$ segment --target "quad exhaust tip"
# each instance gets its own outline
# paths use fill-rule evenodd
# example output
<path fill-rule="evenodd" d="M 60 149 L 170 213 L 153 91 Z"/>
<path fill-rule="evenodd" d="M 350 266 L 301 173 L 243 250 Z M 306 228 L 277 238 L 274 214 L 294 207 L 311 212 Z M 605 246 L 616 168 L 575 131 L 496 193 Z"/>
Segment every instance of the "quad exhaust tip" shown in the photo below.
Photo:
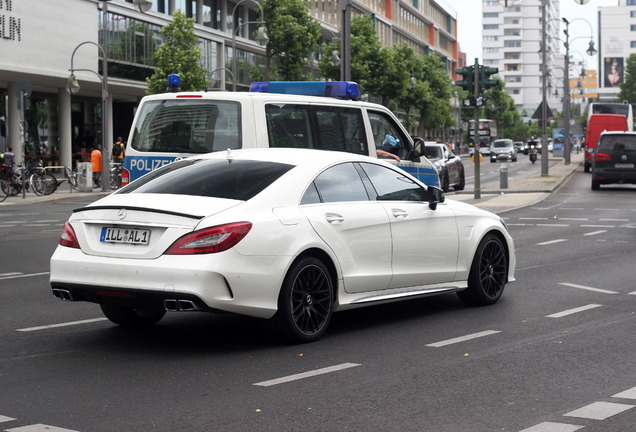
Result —
<path fill-rule="evenodd" d="M 200 310 L 193 301 L 189 300 L 175 299 L 165 299 L 164 302 L 164 308 L 168 311 L 195 311 Z"/>

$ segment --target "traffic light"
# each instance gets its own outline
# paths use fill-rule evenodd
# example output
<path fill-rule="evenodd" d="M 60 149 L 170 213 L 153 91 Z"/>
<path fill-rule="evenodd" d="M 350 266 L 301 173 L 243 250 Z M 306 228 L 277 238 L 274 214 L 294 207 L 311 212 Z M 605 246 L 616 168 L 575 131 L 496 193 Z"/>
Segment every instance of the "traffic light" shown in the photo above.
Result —
<path fill-rule="evenodd" d="M 474 91 L 474 66 L 469 66 L 467 67 L 459 68 L 455 69 L 455 73 L 462 75 L 463 79 L 461 80 L 454 81 L 454 85 L 460 87 L 466 91 L 469 95 L 473 95 Z"/>
<path fill-rule="evenodd" d="M 483 92 L 483 91 L 488 89 L 497 85 L 498 81 L 497 79 L 490 79 L 490 76 L 498 73 L 498 67 L 480 66 L 479 69 L 479 81 L 480 89 L 479 93 Z"/>

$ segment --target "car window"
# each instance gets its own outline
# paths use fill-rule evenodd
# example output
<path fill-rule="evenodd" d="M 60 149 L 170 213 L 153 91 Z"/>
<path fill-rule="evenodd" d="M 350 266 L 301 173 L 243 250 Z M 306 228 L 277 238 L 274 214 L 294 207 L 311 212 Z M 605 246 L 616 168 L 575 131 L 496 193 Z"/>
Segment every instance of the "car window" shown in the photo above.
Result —
<path fill-rule="evenodd" d="M 314 148 L 310 122 L 310 105 L 282 104 L 270 104 L 266 106 L 266 120 L 268 132 L 268 138 L 270 147 L 282 148 Z"/>
<path fill-rule="evenodd" d="M 368 163 L 361 163 L 360 165 L 369 178 L 377 194 L 376 200 L 422 201 L 428 201 L 428 194 L 427 190 L 402 174 L 389 168 L 374 164 Z"/>
<path fill-rule="evenodd" d="M 322 202 L 326 203 L 339 202 L 362 201 L 368 201 L 369 198 L 361 178 L 356 169 L 352 163 L 344 163 L 332 167 L 324 171 L 314 180 L 314 184 L 320 196 Z M 313 191 L 309 188 L 302 199 L 300 203 L 308 203 L 312 202 Z"/>
<path fill-rule="evenodd" d="M 170 164 L 156 170 L 116 193 L 145 193 L 190 195 L 241 200 L 247 200 L 256 195 L 293 167 L 292 165 L 274 162 L 235 160 L 217 160 L 185 159 Z"/>
<path fill-rule="evenodd" d="M 636 136 L 624 135 L 610 135 L 602 138 L 601 142 L 600 142 L 598 147 L 598 151 L 609 151 L 613 150 L 622 151 L 636 151 Z"/>
<path fill-rule="evenodd" d="M 327 150 L 347 151 L 345 152 L 368 155 L 368 143 L 363 121 L 361 110 L 350 108 L 326 106 L 313 106 L 317 120 L 318 130 L 318 142 L 315 148 Z"/>
<path fill-rule="evenodd" d="M 398 154 L 399 149 L 405 147 L 408 142 L 408 138 L 402 133 L 400 128 L 394 121 L 393 119 L 383 113 L 369 111 L 368 116 L 372 128 L 373 138 L 375 143 L 376 149 L 381 149 L 394 154 Z"/>
<path fill-rule="evenodd" d="M 442 149 L 441 147 L 437 146 L 425 146 L 424 151 L 424 156 L 429 159 L 439 159 L 443 158 Z"/>

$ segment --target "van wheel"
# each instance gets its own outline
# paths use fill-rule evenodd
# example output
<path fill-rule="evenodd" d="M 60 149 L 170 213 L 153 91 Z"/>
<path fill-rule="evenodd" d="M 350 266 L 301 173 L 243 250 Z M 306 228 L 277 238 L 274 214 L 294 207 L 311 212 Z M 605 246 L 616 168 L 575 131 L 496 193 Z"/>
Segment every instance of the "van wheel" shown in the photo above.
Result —
<path fill-rule="evenodd" d="M 586 162 L 584 164 L 584 172 L 586 173 L 590 172 L 590 164 Z"/>

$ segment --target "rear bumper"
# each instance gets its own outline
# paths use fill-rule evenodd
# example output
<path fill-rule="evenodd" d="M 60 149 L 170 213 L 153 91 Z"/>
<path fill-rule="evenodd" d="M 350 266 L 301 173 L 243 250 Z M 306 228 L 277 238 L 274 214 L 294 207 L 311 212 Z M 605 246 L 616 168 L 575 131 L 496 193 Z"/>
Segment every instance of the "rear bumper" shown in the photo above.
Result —
<path fill-rule="evenodd" d="M 593 168 L 592 176 L 592 180 L 597 182 L 600 184 L 626 183 L 631 184 L 636 184 L 636 170 L 628 170 L 606 169 Z"/>

